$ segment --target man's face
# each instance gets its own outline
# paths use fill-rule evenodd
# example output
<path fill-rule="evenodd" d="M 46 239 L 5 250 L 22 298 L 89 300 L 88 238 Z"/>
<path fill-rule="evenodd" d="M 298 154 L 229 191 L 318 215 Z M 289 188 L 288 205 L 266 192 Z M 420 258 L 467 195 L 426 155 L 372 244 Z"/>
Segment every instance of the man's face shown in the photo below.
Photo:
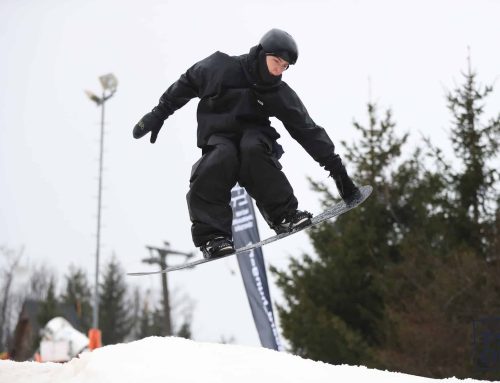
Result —
<path fill-rule="evenodd" d="M 266 61 L 269 72 L 274 76 L 280 76 L 284 71 L 288 69 L 289 65 L 289 63 L 285 60 L 277 56 L 269 55 L 266 56 Z"/>

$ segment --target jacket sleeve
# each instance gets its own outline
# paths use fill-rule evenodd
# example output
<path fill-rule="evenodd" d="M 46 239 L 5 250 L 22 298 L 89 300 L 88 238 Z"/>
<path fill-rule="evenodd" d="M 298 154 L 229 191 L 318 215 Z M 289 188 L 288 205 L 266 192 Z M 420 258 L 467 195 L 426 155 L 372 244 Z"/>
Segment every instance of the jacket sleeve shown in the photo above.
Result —
<path fill-rule="evenodd" d="M 328 170 L 329 165 L 335 156 L 335 146 L 326 132 L 325 129 L 315 123 L 309 115 L 304 105 L 296 93 L 286 83 L 282 82 L 278 90 L 273 95 L 271 103 L 271 108 L 274 115 L 282 122 L 289 133 L 307 152 L 313 159 Z"/>
<path fill-rule="evenodd" d="M 154 113 L 164 120 L 186 104 L 193 98 L 199 96 L 201 87 L 203 86 L 204 78 L 203 61 L 197 63 L 190 68 L 175 82 L 166 90 L 160 98 L 159 103 L 153 110 Z"/>

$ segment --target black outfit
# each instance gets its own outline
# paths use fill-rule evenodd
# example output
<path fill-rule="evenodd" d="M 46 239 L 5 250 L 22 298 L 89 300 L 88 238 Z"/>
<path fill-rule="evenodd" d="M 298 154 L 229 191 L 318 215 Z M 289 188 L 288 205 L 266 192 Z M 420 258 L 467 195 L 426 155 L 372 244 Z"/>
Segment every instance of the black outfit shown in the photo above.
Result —
<path fill-rule="evenodd" d="M 161 96 L 159 105 L 154 108 L 150 117 L 162 121 L 195 97 L 200 97 L 197 112 L 198 127 L 197 134 L 197 144 L 202 150 L 202 158 L 193 165 L 187 198 L 192 225 L 192 234 L 195 245 L 200 246 L 213 237 L 221 235 L 231 237 L 232 211 L 230 205 L 230 191 L 238 181 L 256 201 L 257 205 L 269 224 L 275 223 L 297 209 L 297 200 L 278 160 L 283 151 L 276 141 L 280 136 L 270 124 L 269 117 L 274 116 L 281 120 L 287 130 L 318 163 L 330 172 L 337 166 L 341 166 L 340 158 L 335 153 L 335 147 L 324 129 L 314 123 L 298 96 L 281 78 L 269 74 L 265 61 L 265 55 L 260 45 L 252 48 L 248 54 L 233 56 L 217 52 L 192 66 Z M 155 133 L 159 132 L 160 124 Z"/>

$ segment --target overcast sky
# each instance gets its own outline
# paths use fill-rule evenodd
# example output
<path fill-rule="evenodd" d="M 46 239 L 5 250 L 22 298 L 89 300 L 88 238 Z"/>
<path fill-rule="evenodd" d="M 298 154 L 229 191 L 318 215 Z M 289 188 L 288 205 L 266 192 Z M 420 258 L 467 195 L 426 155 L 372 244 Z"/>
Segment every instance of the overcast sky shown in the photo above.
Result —
<path fill-rule="evenodd" d="M 84 95 L 84 88 L 99 93 L 98 76 L 113 72 L 119 80 L 118 92 L 107 104 L 105 148 L 103 263 L 114 253 L 128 272 L 151 268 L 140 260 L 148 255 L 144 245 L 161 245 L 167 239 L 176 250 L 193 251 L 185 197 L 191 167 L 201 154 L 196 147 L 196 99 L 168 119 L 154 146 L 147 139 L 133 140 L 131 130 L 140 117 L 154 107 L 163 91 L 195 62 L 219 50 L 235 56 L 247 52 L 269 28 L 277 27 L 289 31 L 299 44 L 299 61 L 285 73 L 284 80 L 299 94 L 315 122 L 324 127 L 342 154 L 341 139 L 351 143 L 358 138 L 352 126 L 353 118 L 366 124 L 366 102 L 377 101 L 381 112 L 391 107 L 399 134 L 410 131 L 413 145 L 418 144 L 420 133 L 431 136 L 443 149 L 449 147 L 446 133 L 450 120 L 444 96 L 447 90 L 462 82 L 461 72 L 467 68 L 467 51 L 471 48 L 472 64 L 481 83 L 498 85 L 500 74 L 499 27 L 500 2 L 491 0 L 407 1 L 228 0 L 194 1 L 0 0 L 0 244 L 13 248 L 25 247 L 25 264 L 45 263 L 62 277 L 71 264 L 81 266 L 94 278 L 99 124 L 100 110 Z M 187 295 L 194 303 L 193 333 L 196 340 L 211 341 L 234 337 L 236 344 L 259 345 L 236 261 L 230 258 L 168 276 L 174 300 L 182 302 Z M 292 140 L 279 122 L 274 122 L 286 152 L 282 162 L 303 209 L 319 212 L 318 196 L 311 191 L 306 176 L 325 181 L 327 174 Z M 264 248 L 266 262 L 285 269 L 289 257 L 313 251 L 306 234 L 302 233 Z M 159 291 L 159 276 L 130 279 L 130 282 Z M 500 89 L 496 89 L 486 108 L 487 115 L 499 112 Z M 271 295 L 279 302 L 283 300 L 270 275 Z M 259 217 L 261 237 L 273 234 Z"/>

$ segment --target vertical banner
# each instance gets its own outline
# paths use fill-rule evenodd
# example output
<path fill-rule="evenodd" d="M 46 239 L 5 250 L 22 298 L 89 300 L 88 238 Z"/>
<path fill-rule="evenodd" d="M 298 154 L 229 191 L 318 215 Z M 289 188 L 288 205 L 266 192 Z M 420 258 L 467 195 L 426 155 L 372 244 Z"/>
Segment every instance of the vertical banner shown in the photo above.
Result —
<path fill-rule="evenodd" d="M 243 280 L 254 319 L 261 343 L 263 347 L 280 351 L 282 348 L 277 328 L 275 322 L 263 257 L 262 248 L 258 248 L 238 255 L 238 261 Z M 246 190 L 237 184 L 232 191 L 233 224 L 232 228 L 235 247 L 237 248 L 260 241 L 254 209 L 252 201 Z"/>

